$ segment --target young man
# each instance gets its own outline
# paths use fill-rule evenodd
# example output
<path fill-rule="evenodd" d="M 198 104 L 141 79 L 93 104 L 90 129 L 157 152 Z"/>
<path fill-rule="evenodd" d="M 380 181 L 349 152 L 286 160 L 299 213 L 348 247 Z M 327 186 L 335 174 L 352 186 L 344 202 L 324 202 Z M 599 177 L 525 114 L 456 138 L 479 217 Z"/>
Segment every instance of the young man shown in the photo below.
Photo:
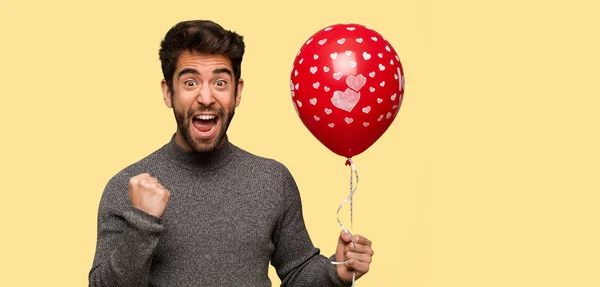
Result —
<path fill-rule="evenodd" d="M 273 264 L 284 286 L 349 286 L 354 272 L 358 278 L 368 272 L 373 253 L 370 240 L 355 234 L 353 243 L 343 230 L 338 238 L 336 254 L 327 258 L 312 244 L 304 224 L 299 192 L 291 174 L 281 163 L 254 155 L 228 142 L 226 131 L 234 116 L 235 109 L 240 103 L 244 83 L 241 77 L 241 64 L 245 48 L 242 36 L 230 31 L 211 21 L 186 21 L 175 25 L 166 35 L 161 44 L 160 56 L 164 78 L 161 84 L 165 104 L 174 111 L 178 129 L 169 142 L 148 156 L 120 171 L 107 183 L 99 206 L 97 247 L 89 278 L 89 286 L 272 286 L 268 276 L 268 263 Z M 347 263 L 334 265 L 332 261 L 342 262 L 350 259 Z"/>

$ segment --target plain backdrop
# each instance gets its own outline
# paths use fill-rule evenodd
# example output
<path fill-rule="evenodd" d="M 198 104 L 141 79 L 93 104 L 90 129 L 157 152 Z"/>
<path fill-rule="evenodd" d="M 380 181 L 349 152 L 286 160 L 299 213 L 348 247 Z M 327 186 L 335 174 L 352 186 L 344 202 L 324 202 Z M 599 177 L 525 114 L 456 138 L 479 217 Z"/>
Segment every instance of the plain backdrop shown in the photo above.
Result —
<path fill-rule="evenodd" d="M 599 91 L 598 5 L 596 1 L 444 1 L 440 0 L 352 1 L 21 1 L 1 0 L 0 5 L 1 156 L 0 243 L 0 286 L 85 286 L 95 250 L 97 209 L 104 186 L 113 174 L 164 145 L 176 130 L 172 111 L 164 106 L 160 89 L 159 42 L 170 27 L 183 19 L 211 19 L 245 36 L 247 49 L 241 72 L 246 85 L 228 135 L 235 144 L 251 152 L 281 161 L 290 169 L 299 185 L 307 227 L 315 245 L 327 256 L 333 253 L 340 229 L 336 220 L 336 209 L 348 193 L 349 171 L 344 159 L 327 150 L 304 127 L 294 111 L 289 92 L 289 72 L 298 49 L 313 33 L 331 24 L 351 22 L 369 26 L 386 37 L 398 53 L 406 76 L 406 91 L 401 109 L 390 129 L 368 150 L 354 159 L 361 179 L 354 200 L 354 232 L 372 239 L 375 254 L 370 273 L 358 281 L 356 286 L 490 287 L 495 286 L 600 286 L 599 214 Z M 348 224 L 349 214 L 345 207 L 340 218 Z M 280 282 L 271 268 L 273 286 Z"/>

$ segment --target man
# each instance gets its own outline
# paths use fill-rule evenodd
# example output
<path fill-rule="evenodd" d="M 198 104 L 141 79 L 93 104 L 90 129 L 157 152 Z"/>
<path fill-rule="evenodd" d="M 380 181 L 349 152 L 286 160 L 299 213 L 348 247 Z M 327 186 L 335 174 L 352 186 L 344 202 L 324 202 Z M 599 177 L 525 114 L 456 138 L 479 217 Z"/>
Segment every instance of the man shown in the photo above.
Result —
<path fill-rule="evenodd" d="M 148 156 L 120 171 L 107 183 L 99 207 L 97 248 L 89 277 L 89 286 L 272 286 L 268 276 L 268 263 L 273 264 L 284 286 L 349 286 L 354 272 L 358 279 L 368 271 L 373 253 L 370 240 L 357 234 L 352 239 L 342 231 L 338 240 L 336 254 L 327 258 L 312 244 L 304 224 L 299 192 L 292 176 L 282 163 L 251 154 L 229 142 L 226 131 L 240 102 L 244 83 L 241 77 L 241 64 L 245 48 L 243 37 L 209 21 L 186 21 L 175 25 L 165 36 L 159 53 L 164 77 L 161 86 L 166 106 L 173 109 L 178 129 L 169 142 Z M 331 264 L 347 260 L 344 264 Z"/>

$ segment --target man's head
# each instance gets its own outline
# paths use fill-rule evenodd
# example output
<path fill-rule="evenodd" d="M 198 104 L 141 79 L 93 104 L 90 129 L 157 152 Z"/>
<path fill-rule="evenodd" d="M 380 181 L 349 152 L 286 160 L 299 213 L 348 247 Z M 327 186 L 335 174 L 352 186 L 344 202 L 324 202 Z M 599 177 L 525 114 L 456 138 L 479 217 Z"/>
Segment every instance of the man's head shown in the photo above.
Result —
<path fill-rule="evenodd" d="M 176 142 L 187 150 L 201 152 L 211 151 L 220 146 L 225 140 L 227 129 L 235 113 L 235 109 L 240 103 L 243 84 L 241 77 L 241 64 L 245 48 L 243 37 L 233 32 L 225 30 L 219 25 L 213 22 L 205 20 L 180 22 L 170 29 L 161 43 L 159 54 L 164 78 L 161 84 L 165 103 L 169 108 L 173 108 L 177 124 Z"/>

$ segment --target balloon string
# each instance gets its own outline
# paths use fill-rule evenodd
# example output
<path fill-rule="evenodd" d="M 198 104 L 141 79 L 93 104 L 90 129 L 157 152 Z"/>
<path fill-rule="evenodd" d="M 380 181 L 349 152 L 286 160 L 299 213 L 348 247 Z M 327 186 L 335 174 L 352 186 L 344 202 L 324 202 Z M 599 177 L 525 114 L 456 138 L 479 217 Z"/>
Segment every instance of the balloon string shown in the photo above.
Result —
<path fill-rule="evenodd" d="M 341 209 L 347 201 L 350 201 L 350 212 L 351 230 L 353 227 L 353 196 L 358 186 L 358 173 L 356 167 L 351 158 L 347 158 L 346 165 L 350 165 L 350 192 L 349 194 L 340 205 L 337 210 L 337 220 L 342 229 L 347 233 L 345 234 L 352 234 L 348 230 L 342 223 L 339 218 L 339 213 Z M 350 261 L 349 259 L 341 262 L 332 262 L 332 264 L 344 264 Z M 356 274 L 357 273 L 353 272 L 352 285 L 354 287 L 355 283 Z M 351 239 L 355 252 L 356 250 L 356 244 L 352 236 Z M 353 184 L 353 174 L 356 178 L 356 185 Z"/>

